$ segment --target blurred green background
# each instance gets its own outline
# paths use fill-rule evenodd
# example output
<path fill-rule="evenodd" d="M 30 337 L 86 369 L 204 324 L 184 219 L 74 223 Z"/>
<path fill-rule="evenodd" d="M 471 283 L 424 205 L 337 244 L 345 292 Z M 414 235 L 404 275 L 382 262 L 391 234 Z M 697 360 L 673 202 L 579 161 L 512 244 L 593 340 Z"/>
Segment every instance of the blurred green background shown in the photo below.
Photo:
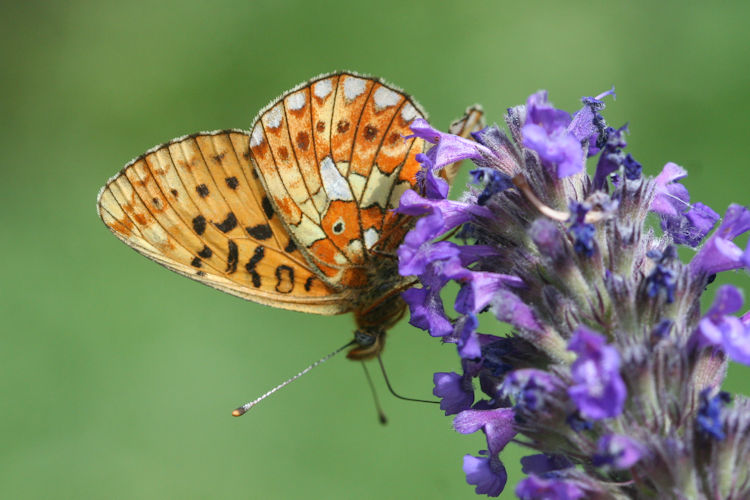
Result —
<path fill-rule="evenodd" d="M 285 389 L 239 420 L 229 412 L 351 338 L 352 318 L 311 316 L 247 303 L 180 277 L 136 254 L 114 238 L 99 221 L 94 206 L 97 189 L 125 163 L 153 145 L 185 133 L 229 127 L 248 128 L 256 111 L 290 86 L 322 72 L 349 69 L 382 76 L 412 93 L 430 113 L 434 124 L 444 127 L 474 101 L 483 103 L 490 121 L 501 121 L 504 110 L 544 87 L 558 106 L 577 110 L 579 98 L 617 86 L 617 101 L 609 101 L 605 116 L 614 126 L 630 121 L 629 151 L 653 174 L 670 159 L 688 168 L 691 195 L 722 213 L 731 200 L 749 205 L 747 163 L 750 72 L 750 3 L 746 2 L 457 2 L 330 2 L 326 1 L 95 2 L 77 1 L 2 3 L 0 57 L 2 278 L 0 309 L 2 316 L 0 448 L 0 489 L 4 498 L 471 498 L 461 470 L 462 456 L 484 448 L 483 435 L 459 436 L 450 429 L 451 420 L 429 405 L 400 402 L 387 395 L 380 376 L 375 377 L 390 423 L 379 426 L 361 368 L 340 357 Z M 385 360 L 398 391 L 416 397 L 430 397 L 433 372 L 457 369 L 456 351 L 403 322 L 391 334 Z M 732 365 L 727 390 L 748 394 L 749 369 Z M 502 456 L 511 473 L 508 496 L 518 479 L 520 450 L 510 447 Z M 747 287 L 750 283 L 744 272 L 719 277 Z"/>

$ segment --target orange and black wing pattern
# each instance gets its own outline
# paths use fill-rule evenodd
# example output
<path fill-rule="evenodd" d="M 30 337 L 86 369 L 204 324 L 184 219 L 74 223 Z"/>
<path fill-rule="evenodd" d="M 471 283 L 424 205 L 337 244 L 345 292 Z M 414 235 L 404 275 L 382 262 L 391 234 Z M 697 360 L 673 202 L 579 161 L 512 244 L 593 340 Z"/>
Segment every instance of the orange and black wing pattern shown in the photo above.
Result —
<path fill-rule="evenodd" d="M 268 195 L 251 163 L 250 136 L 246 131 L 228 130 L 185 136 L 154 148 L 129 163 L 101 190 L 98 200 L 99 215 L 111 231 L 121 240 L 142 254 L 176 272 L 238 297 L 277 307 L 320 314 L 336 314 L 348 311 L 352 306 L 345 291 L 323 281 L 300 251 L 276 212 L 276 193 Z"/>

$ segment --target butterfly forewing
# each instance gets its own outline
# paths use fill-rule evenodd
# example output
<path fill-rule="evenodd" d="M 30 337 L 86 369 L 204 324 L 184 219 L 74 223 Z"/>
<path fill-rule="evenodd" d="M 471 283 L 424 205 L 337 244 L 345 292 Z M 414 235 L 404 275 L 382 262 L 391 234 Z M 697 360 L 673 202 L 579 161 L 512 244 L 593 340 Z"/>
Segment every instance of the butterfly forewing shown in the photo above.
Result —
<path fill-rule="evenodd" d="M 404 233 L 384 234 L 393 230 L 397 217 L 388 211 L 397 206 L 401 194 L 416 183 L 417 162 L 415 156 L 425 149 L 422 139 L 404 138 L 410 134 L 409 123 L 423 115 L 408 96 L 376 79 L 345 73 L 318 78 L 291 91 L 272 103 L 257 119 L 251 133 L 251 152 L 266 189 L 286 227 L 312 265 L 333 287 L 358 288 L 369 286 L 367 273 L 370 250 L 384 235 L 399 242 Z"/>
<path fill-rule="evenodd" d="M 223 131 L 183 137 L 153 149 L 130 163 L 102 189 L 99 199 L 100 217 L 118 238 L 148 257 L 177 272 L 239 297 L 279 307 L 323 314 L 336 314 L 352 308 L 345 291 L 339 292 L 320 279 L 301 254 L 276 213 L 250 162 L 249 135 L 242 131 Z"/>

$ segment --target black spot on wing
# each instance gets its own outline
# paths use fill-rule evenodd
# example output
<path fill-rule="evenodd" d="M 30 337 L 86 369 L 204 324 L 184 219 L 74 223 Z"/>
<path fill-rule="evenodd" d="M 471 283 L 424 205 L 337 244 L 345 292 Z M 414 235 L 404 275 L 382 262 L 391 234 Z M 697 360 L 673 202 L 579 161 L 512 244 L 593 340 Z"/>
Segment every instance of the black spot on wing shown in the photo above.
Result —
<path fill-rule="evenodd" d="M 261 279 L 258 273 L 255 268 L 258 263 L 263 259 L 264 255 L 264 246 L 258 246 L 255 250 L 253 255 L 245 266 L 248 273 L 250 273 L 253 285 L 257 288 L 261 286 Z"/>
<path fill-rule="evenodd" d="M 237 267 L 238 261 L 238 248 L 236 244 L 233 240 L 228 240 L 228 252 L 226 273 L 231 274 L 235 272 Z"/>
<path fill-rule="evenodd" d="M 213 253 L 211 249 L 209 247 L 205 246 L 204 247 L 198 254 L 199 256 L 203 258 L 209 258 L 211 257 Z"/>
<path fill-rule="evenodd" d="M 192 221 L 192 225 L 194 230 L 198 235 L 202 235 L 205 231 L 206 227 L 206 220 L 204 216 L 198 214 Z"/>
<path fill-rule="evenodd" d="M 286 265 L 281 265 L 276 268 L 275 273 L 277 279 L 277 283 L 275 288 L 277 292 L 282 293 L 289 293 L 293 290 L 294 286 L 294 269 Z"/>
<path fill-rule="evenodd" d="M 202 262 L 200 258 L 196 257 L 191 261 L 191 266 L 198 268 L 202 267 Z"/>
<path fill-rule="evenodd" d="M 251 237 L 258 240 L 265 240 L 270 238 L 273 234 L 268 224 L 261 224 L 251 227 L 247 227 L 246 230 Z"/>
<path fill-rule="evenodd" d="M 229 188 L 233 190 L 234 190 L 238 187 L 239 183 L 238 179 L 236 177 L 232 176 L 233 177 L 229 177 L 225 178 L 226 183 Z"/>
<path fill-rule="evenodd" d="M 178 191 L 175 189 L 171 189 L 170 192 L 175 198 L 175 200 L 178 196 Z"/>
<path fill-rule="evenodd" d="M 309 276 L 311 277 L 308 277 L 304 285 L 304 288 L 306 291 L 310 291 L 312 285 L 313 279 L 314 281 L 314 276 Z"/>
<path fill-rule="evenodd" d="M 284 249 L 285 252 L 290 253 L 294 252 L 297 248 L 297 247 L 294 241 L 290 238 L 290 239 L 287 245 Z"/>
<path fill-rule="evenodd" d="M 220 223 L 214 223 L 215 226 L 224 233 L 229 232 L 237 226 L 237 220 L 233 212 L 229 212 L 226 217 L 225 220 Z"/>
<path fill-rule="evenodd" d="M 222 163 L 226 153 L 222 152 L 212 157 L 215 161 L 221 164 Z"/>
<path fill-rule="evenodd" d="M 196 187 L 196 191 L 199 195 L 200 197 L 204 198 L 209 195 L 209 190 L 207 186 L 205 184 L 201 184 L 197 186 Z"/>
<path fill-rule="evenodd" d="M 270 201 L 266 195 L 262 199 L 262 207 L 267 218 L 270 219 L 274 216 L 274 211 Z"/>

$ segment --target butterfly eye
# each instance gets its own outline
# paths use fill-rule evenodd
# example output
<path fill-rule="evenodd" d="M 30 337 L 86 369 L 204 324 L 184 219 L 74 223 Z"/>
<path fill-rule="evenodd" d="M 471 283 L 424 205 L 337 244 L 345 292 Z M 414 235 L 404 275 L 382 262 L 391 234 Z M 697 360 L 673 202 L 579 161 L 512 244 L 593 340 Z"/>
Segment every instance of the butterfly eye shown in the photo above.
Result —
<path fill-rule="evenodd" d="M 333 224 L 332 229 L 334 234 L 338 235 L 344 232 L 345 228 L 345 222 L 344 224 L 343 218 L 340 218 Z"/>

